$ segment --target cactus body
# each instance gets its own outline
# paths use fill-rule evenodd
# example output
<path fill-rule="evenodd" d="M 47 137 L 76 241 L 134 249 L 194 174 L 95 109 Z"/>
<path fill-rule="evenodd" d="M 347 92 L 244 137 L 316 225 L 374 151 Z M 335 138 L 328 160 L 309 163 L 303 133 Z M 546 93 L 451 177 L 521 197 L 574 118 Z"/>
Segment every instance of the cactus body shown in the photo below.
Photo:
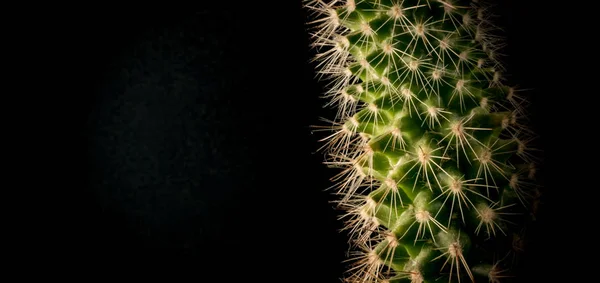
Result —
<path fill-rule="evenodd" d="M 503 75 L 505 71 L 499 56 L 503 41 L 495 33 L 489 10 L 481 1 L 429 0 L 359 0 L 337 1 L 305 0 L 304 5 L 310 10 L 313 45 L 319 52 L 316 57 L 320 75 L 328 80 L 326 97 L 339 111 L 326 130 L 331 131 L 324 140 L 328 164 L 341 170 L 333 179 L 339 205 L 345 212 L 343 217 L 350 236 L 352 265 L 345 280 L 349 282 L 500 282 L 511 277 L 511 268 L 521 249 L 522 230 L 531 219 L 539 198 L 539 187 L 534 179 L 537 163 L 531 143 L 535 134 L 527 126 L 526 101 L 518 88 L 507 85 Z"/>

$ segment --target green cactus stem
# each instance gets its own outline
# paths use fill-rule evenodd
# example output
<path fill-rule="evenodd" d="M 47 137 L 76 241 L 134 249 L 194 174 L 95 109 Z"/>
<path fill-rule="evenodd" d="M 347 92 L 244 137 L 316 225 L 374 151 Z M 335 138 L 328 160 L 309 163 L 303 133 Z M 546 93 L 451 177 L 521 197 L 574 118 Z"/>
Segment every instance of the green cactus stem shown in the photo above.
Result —
<path fill-rule="evenodd" d="M 338 109 L 336 118 L 331 120 L 322 150 L 327 154 L 326 164 L 341 170 L 333 179 L 339 207 L 345 210 L 344 219 L 351 243 L 350 264 L 345 281 L 352 282 L 501 282 L 512 278 L 513 259 L 524 248 L 520 243 L 523 229 L 530 222 L 539 202 L 540 186 L 534 178 L 537 166 L 536 149 L 530 145 L 536 134 L 528 127 L 527 101 L 518 87 L 508 85 L 501 57 L 502 39 L 496 32 L 489 6 L 482 1 L 432 0 L 351 0 L 339 1 L 305 0 L 304 5 L 311 13 L 309 23 L 313 47 L 319 51 L 316 57 L 319 78 L 328 81 L 325 97 Z"/>

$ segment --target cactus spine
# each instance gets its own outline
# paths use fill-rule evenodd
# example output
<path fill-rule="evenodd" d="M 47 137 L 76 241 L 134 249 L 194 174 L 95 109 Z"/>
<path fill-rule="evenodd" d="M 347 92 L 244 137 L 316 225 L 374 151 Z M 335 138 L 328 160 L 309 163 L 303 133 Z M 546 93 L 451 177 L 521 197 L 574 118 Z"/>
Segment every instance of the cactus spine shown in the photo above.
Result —
<path fill-rule="evenodd" d="M 325 127 L 330 133 L 323 139 L 328 165 L 341 170 L 334 178 L 338 206 L 345 211 L 343 218 L 350 236 L 352 264 L 345 279 L 349 282 L 501 282 L 512 277 L 511 268 L 522 247 L 522 231 L 532 219 L 539 200 L 539 186 L 534 179 L 538 161 L 531 143 L 535 136 L 527 124 L 526 100 L 519 89 L 506 84 L 501 57 L 502 38 L 497 35 L 487 6 L 482 1 L 434 0 L 304 0 L 304 7 L 310 10 L 312 47 L 317 48 L 318 75 L 328 80 L 326 96 L 330 104 L 338 109 L 336 117 Z"/>

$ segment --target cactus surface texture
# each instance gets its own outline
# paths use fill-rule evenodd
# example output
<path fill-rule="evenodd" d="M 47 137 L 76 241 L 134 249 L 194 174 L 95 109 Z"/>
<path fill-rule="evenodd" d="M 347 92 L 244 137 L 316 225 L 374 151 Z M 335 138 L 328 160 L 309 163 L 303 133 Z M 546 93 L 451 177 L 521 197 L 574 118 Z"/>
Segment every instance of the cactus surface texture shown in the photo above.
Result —
<path fill-rule="evenodd" d="M 336 205 L 343 211 L 342 219 L 349 236 L 349 266 L 344 281 L 351 282 L 501 282 L 515 280 L 514 268 L 523 249 L 524 232 L 535 216 L 540 198 L 540 186 L 534 177 L 540 161 L 532 143 L 536 137 L 528 123 L 527 100 L 519 87 L 508 85 L 502 60 L 503 40 L 494 24 L 490 6 L 483 1 L 431 0 L 348 0 L 340 1 L 304 0 L 303 5 L 308 12 L 311 43 L 316 50 L 317 77 L 326 81 L 327 105 L 337 108 L 337 117 L 326 121 L 322 151 L 328 156 L 325 163 L 340 170 L 332 179 Z"/>

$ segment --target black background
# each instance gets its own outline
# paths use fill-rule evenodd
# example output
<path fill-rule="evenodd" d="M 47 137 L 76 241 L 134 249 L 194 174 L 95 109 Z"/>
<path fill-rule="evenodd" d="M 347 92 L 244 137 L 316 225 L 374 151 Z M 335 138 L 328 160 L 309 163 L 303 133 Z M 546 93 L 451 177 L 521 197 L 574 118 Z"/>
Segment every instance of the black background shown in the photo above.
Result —
<path fill-rule="evenodd" d="M 322 165 L 323 157 L 317 152 L 319 135 L 311 134 L 310 125 L 320 124 L 318 117 L 332 117 L 334 111 L 323 108 L 322 85 L 313 78 L 313 65 L 307 63 L 312 56 L 304 24 L 306 15 L 298 1 L 274 1 L 255 4 L 223 2 L 188 6 L 159 6 L 141 10 L 122 7 L 100 7 L 59 17 L 46 32 L 47 56 L 53 64 L 44 64 L 39 71 L 57 76 L 51 83 L 67 95 L 56 98 L 64 107 L 51 122 L 74 125 L 64 132 L 55 132 L 50 135 L 69 134 L 72 138 L 59 142 L 51 153 L 54 158 L 40 166 L 53 167 L 60 163 L 62 174 L 51 176 L 61 187 L 74 189 L 61 191 L 51 213 L 40 215 L 40 219 L 51 224 L 42 229 L 43 237 L 36 237 L 48 251 L 39 256 L 49 263 L 57 263 L 64 268 L 52 270 L 60 274 L 115 275 L 125 272 L 142 276 L 168 270 L 191 275 L 193 281 L 206 282 L 214 275 L 221 282 L 337 282 L 343 271 L 346 245 L 329 192 L 325 191 L 334 172 Z M 541 6 L 542 1 L 511 1 L 499 3 L 499 21 L 506 29 L 509 79 L 523 88 L 532 88 L 533 124 L 541 137 L 539 146 L 547 153 L 541 178 L 547 182 L 546 207 L 533 234 L 539 236 L 531 243 L 524 282 L 540 282 L 557 275 L 547 270 L 557 267 L 553 257 L 560 253 L 552 244 L 561 234 L 552 229 L 556 207 L 552 184 L 557 177 L 547 173 L 553 163 L 547 127 L 551 118 L 551 96 L 560 91 L 559 81 L 565 76 L 553 71 L 561 62 L 544 56 L 559 47 L 547 45 L 552 23 L 547 16 L 559 7 Z"/>

